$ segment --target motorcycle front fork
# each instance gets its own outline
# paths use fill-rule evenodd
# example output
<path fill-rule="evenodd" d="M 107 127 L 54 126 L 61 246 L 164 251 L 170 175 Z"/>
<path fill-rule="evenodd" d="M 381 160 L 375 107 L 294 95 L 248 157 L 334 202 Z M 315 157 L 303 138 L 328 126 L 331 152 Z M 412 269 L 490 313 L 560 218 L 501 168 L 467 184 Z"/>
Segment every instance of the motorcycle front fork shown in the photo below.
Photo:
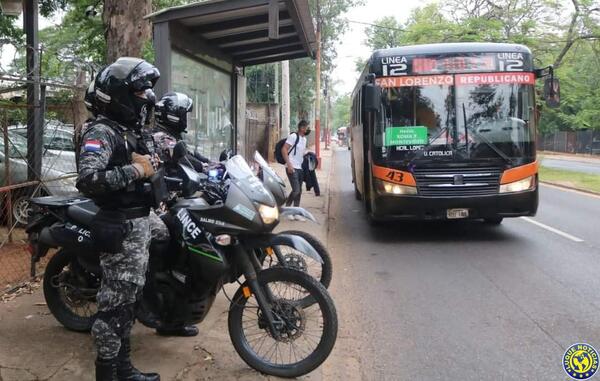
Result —
<path fill-rule="evenodd" d="M 253 251 L 248 251 L 239 244 L 235 245 L 235 256 L 248 284 L 250 290 L 255 297 L 261 312 L 267 322 L 270 333 L 275 339 L 279 339 L 280 335 L 277 326 L 284 323 L 275 317 L 271 307 L 275 299 L 271 291 L 268 287 L 262 288 L 259 283 L 257 278 L 257 274 L 262 268 L 261 264 Z"/>

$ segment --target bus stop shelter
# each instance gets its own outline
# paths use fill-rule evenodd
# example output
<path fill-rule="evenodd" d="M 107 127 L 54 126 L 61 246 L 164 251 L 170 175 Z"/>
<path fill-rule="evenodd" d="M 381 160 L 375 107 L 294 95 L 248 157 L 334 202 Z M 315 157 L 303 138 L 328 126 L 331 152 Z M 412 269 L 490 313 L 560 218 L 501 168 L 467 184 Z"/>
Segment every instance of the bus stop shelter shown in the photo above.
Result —
<path fill-rule="evenodd" d="M 248 66 L 314 56 L 316 40 L 312 18 L 309 9 L 308 0 L 211 0 L 163 10 L 148 16 L 153 24 L 154 45 L 156 57 L 155 62 L 161 73 L 161 77 L 155 89 L 158 97 L 169 91 L 183 92 L 194 100 L 194 108 L 190 115 L 186 140 L 191 147 L 212 158 L 216 158 L 222 150 L 230 148 L 243 153 L 245 121 L 246 87 L 244 68 Z"/>

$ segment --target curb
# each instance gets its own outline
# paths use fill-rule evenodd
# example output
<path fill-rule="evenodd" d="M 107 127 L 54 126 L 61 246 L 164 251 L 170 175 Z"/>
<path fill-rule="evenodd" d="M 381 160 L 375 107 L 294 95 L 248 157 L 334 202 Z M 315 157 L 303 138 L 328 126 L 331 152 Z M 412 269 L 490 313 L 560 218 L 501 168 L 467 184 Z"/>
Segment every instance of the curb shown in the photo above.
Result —
<path fill-rule="evenodd" d="M 595 196 L 600 196 L 600 192 L 597 192 L 579 188 L 572 187 L 552 182 L 546 181 L 540 181 L 540 183 L 553 186 L 556 187 L 565 189 L 579 192 Z"/>
<path fill-rule="evenodd" d="M 335 152 L 336 151 L 332 150 L 331 161 L 330 159 L 329 170 L 327 176 L 327 197 L 325 201 L 325 208 L 326 217 L 325 221 L 326 225 L 326 235 L 325 233 L 326 241 L 326 247 L 328 247 L 329 238 L 330 230 L 330 210 L 332 190 L 331 183 L 332 174 L 334 169 L 335 157 Z"/>
<path fill-rule="evenodd" d="M 600 155 L 578 154 L 571 154 L 563 153 L 548 151 L 537 151 L 538 155 L 544 157 L 551 159 L 553 158 L 556 159 L 558 158 L 567 161 L 572 161 L 590 163 L 596 163 L 600 162 Z"/>

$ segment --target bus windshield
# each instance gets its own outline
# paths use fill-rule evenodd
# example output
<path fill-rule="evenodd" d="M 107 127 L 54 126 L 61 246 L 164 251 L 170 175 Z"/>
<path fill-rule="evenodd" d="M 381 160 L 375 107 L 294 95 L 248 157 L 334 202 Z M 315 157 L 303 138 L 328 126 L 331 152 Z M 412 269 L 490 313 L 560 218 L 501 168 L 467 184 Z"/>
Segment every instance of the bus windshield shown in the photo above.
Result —
<path fill-rule="evenodd" d="M 530 155 L 533 149 L 534 93 L 533 85 L 518 83 L 501 83 L 497 84 L 481 83 L 472 84 L 465 81 L 454 80 L 453 76 L 446 76 L 445 80 L 426 81 L 422 79 L 423 86 L 384 87 L 385 99 L 374 133 L 374 144 L 381 149 L 382 157 L 392 160 L 412 159 L 414 157 L 437 157 L 471 159 L 510 158 Z"/>

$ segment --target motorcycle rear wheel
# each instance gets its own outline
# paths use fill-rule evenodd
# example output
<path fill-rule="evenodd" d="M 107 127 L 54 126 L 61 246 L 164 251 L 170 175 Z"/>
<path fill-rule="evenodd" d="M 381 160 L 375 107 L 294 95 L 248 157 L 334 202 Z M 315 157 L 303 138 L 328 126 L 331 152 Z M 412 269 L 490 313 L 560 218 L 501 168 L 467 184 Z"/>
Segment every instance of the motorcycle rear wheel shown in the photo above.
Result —
<path fill-rule="evenodd" d="M 49 261 L 44 274 L 43 285 L 44 296 L 48 307 L 53 316 L 67 329 L 79 332 L 89 332 L 95 319 L 96 311 L 96 303 L 82 298 L 78 298 L 76 290 L 77 285 L 70 284 L 71 280 L 84 274 L 75 274 L 72 263 L 73 255 L 67 251 L 59 250 Z M 82 313 L 76 310 L 78 304 L 81 306 Z"/>
<path fill-rule="evenodd" d="M 228 317 L 229 334 L 233 345 L 239 355 L 249 366 L 262 373 L 287 378 L 299 377 L 312 371 L 322 364 L 330 354 L 336 342 L 338 326 L 336 309 L 326 289 L 316 280 L 304 272 L 282 267 L 274 267 L 258 272 L 258 281 L 263 290 L 270 289 L 275 299 L 270 307 L 273 314 L 280 317 L 283 324 L 278 328 L 280 335 L 277 339 L 271 335 L 254 295 L 248 298 L 244 297 L 243 289 L 247 286 L 246 282 L 238 289 L 232 300 Z M 316 301 L 308 306 L 302 302 L 306 293 Z M 298 300 L 289 298 L 301 287 L 307 292 L 297 292 Z M 290 287 L 281 295 L 276 295 L 283 287 Z M 314 335 L 315 330 L 323 329 L 321 335 Z M 309 344 L 309 349 L 304 349 L 300 346 Z M 321 316 L 312 319 L 319 311 Z M 303 357 L 298 360 L 298 353 Z M 261 353 L 264 347 L 266 353 Z"/>

